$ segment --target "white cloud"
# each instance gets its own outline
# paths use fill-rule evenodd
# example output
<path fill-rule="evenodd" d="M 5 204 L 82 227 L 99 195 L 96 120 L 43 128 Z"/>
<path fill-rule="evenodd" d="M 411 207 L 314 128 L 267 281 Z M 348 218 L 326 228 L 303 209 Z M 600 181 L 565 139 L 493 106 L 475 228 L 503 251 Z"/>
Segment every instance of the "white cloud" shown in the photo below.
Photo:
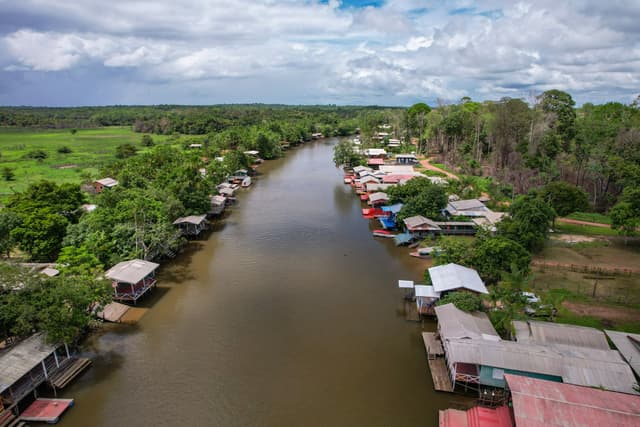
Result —
<path fill-rule="evenodd" d="M 13 4 L 0 1 L 0 13 L 10 8 L 13 16 L 24 16 L 23 23 L 16 19 L 11 30 L 0 36 L 4 52 L 0 54 L 0 66 L 7 72 L 55 72 L 103 66 L 106 76 L 121 68 L 140 83 L 159 81 L 178 87 L 184 81 L 203 82 L 225 79 L 228 89 L 252 87 L 257 101 L 281 102 L 268 97 L 282 93 L 282 99 L 304 102 L 344 102 L 409 103 L 418 99 L 446 98 L 454 101 L 464 95 L 482 98 L 525 95 L 529 90 L 540 91 L 552 88 L 567 90 L 580 99 L 609 94 L 631 100 L 640 88 L 640 3 L 622 0 L 606 6 L 595 0 L 572 4 L 548 0 L 512 2 L 503 0 L 437 2 L 417 0 L 389 0 L 381 7 L 343 8 L 340 1 L 248 0 L 187 0 L 179 2 L 164 0 L 113 0 L 107 8 L 102 0 L 69 1 L 54 5 L 46 0 L 22 0 Z M 273 82 L 283 86 L 267 88 L 261 81 Z M 297 82 L 288 88 L 286 80 Z"/>

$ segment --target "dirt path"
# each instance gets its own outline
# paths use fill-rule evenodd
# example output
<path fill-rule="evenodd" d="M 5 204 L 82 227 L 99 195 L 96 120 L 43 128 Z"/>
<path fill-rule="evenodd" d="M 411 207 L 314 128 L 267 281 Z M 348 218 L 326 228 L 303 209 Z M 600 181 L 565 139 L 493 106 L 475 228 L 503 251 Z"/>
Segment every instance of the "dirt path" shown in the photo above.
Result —
<path fill-rule="evenodd" d="M 605 228 L 611 228 L 609 224 L 598 223 L 578 220 L 567 218 L 566 218 L 559 217 L 554 220 L 557 222 L 569 224 L 581 225 L 585 225 L 598 227 Z"/>
<path fill-rule="evenodd" d="M 420 163 L 425 169 L 439 172 L 444 174 L 449 178 L 457 180 L 459 180 L 458 176 L 452 173 L 435 166 L 430 163 L 430 161 L 434 158 L 426 158 L 422 160 L 421 159 Z"/>
<path fill-rule="evenodd" d="M 622 322 L 620 323 L 637 321 L 640 316 L 640 311 L 636 309 L 628 307 L 601 305 L 595 305 L 564 301 L 562 305 L 574 313 L 579 315 L 595 317 L 615 323 Z"/>

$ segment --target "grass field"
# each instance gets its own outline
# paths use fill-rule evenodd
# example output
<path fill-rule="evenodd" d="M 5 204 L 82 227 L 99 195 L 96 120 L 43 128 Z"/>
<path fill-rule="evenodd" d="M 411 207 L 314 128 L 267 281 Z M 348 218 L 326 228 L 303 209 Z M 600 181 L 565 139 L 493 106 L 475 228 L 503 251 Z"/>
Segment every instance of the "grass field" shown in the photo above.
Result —
<path fill-rule="evenodd" d="M 556 222 L 554 230 L 559 233 L 572 234 L 576 234 L 594 236 L 619 236 L 618 231 L 610 228 L 586 225 L 575 224 L 571 224 Z"/>
<path fill-rule="evenodd" d="M 611 218 L 608 216 L 602 214 L 596 213 L 575 212 L 567 216 L 567 218 L 577 220 L 598 223 L 607 224 L 611 225 Z"/>
<path fill-rule="evenodd" d="M 96 129 L 80 129 L 73 135 L 67 130 L 0 129 L 0 171 L 6 167 L 10 168 L 15 176 L 13 180 L 7 181 L 0 177 L 0 204 L 12 193 L 22 191 L 30 184 L 43 179 L 51 180 L 58 183 L 71 182 L 80 182 L 86 177 L 99 178 L 99 171 L 102 166 L 115 159 L 116 147 L 121 144 L 131 143 L 141 151 L 145 150 L 140 144 L 141 134 L 135 133 L 128 127 L 109 127 Z M 35 150 L 43 150 L 49 156 L 43 160 L 29 159 L 28 154 Z M 152 135 L 156 144 L 166 142 L 167 136 Z M 72 152 L 64 154 L 57 151 L 64 146 L 68 147 Z"/>

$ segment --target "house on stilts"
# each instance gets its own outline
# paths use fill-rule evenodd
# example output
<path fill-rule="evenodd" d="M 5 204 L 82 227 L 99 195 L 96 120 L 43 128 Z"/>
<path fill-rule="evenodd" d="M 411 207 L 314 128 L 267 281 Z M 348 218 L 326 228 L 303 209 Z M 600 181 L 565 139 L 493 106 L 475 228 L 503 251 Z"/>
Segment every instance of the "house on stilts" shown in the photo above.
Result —
<path fill-rule="evenodd" d="M 130 302 L 134 303 L 156 285 L 155 272 L 159 264 L 148 261 L 137 259 L 121 262 L 114 266 L 105 273 L 106 277 L 112 280 L 112 286 L 114 290 L 114 299 L 117 301 Z"/>

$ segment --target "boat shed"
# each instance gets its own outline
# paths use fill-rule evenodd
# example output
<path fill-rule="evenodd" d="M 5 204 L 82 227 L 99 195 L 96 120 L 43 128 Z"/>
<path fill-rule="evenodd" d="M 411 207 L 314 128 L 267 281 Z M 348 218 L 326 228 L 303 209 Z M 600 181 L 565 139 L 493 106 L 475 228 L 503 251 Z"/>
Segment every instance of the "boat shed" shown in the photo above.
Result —
<path fill-rule="evenodd" d="M 627 361 L 637 376 L 640 377 L 640 334 L 635 334 L 624 332 L 606 330 L 605 333 L 610 339 L 621 354 L 623 358 Z"/>
<path fill-rule="evenodd" d="M 227 201 L 226 197 L 225 197 L 221 195 L 213 195 L 215 196 L 211 196 L 210 212 L 208 213 L 211 215 L 219 215 L 223 213 L 226 207 L 226 201 Z"/>
<path fill-rule="evenodd" d="M 640 397 L 593 388 L 547 381 L 528 377 L 506 374 L 505 378 L 511 393 L 511 398 L 516 427 L 553 426 L 563 427 L 603 426 L 629 426 L 640 425 Z"/>
<path fill-rule="evenodd" d="M 33 392 L 42 384 L 49 380 L 60 368 L 70 356 L 67 346 L 47 344 L 43 333 L 37 333 L 6 350 L 0 353 L 0 397 L 6 406 L 12 406 Z"/>
<path fill-rule="evenodd" d="M 453 263 L 431 267 L 428 269 L 434 289 L 438 292 L 446 292 L 458 290 L 466 290 L 477 293 L 485 294 L 489 293 L 484 283 L 478 274 L 476 270 Z"/>
<path fill-rule="evenodd" d="M 368 200 L 369 205 L 374 206 L 385 204 L 389 202 L 389 198 L 387 194 L 383 192 L 377 192 L 369 195 L 369 202 Z"/>
<path fill-rule="evenodd" d="M 138 259 L 121 262 L 114 266 L 105 273 L 106 277 L 112 280 L 112 284 L 114 291 L 114 299 L 121 301 L 131 301 L 135 303 L 142 296 L 156 285 L 155 272 L 160 264 Z"/>
<path fill-rule="evenodd" d="M 173 224 L 179 227 L 183 235 L 188 236 L 197 236 L 203 231 L 208 228 L 208 222 L 206 219 L 206 214 L 204 215 L 193 215 L 185 217 L 181 217 L 175 220 Z"/>

